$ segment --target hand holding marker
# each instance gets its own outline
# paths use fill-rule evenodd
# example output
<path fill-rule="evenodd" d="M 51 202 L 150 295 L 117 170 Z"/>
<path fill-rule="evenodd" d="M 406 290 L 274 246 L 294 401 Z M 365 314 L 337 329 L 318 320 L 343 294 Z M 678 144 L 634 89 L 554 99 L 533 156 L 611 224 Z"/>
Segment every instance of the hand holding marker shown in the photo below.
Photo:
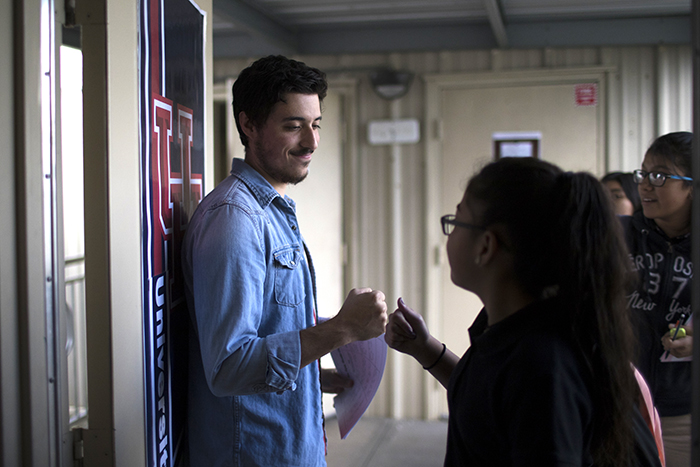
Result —
<path fill-rule="evenodd" d="M 673 335 L 670 341 L 674 341 L 678 338 L 685 337 L 686 333 L 685 334 L 685 329 L 681 327 L 685 321 L 686 317 L 686 313 L 682 313 L 676 323 Z M 669 357 L 670 350 L 667 350 L 664 355 L 664 359 Z"/>

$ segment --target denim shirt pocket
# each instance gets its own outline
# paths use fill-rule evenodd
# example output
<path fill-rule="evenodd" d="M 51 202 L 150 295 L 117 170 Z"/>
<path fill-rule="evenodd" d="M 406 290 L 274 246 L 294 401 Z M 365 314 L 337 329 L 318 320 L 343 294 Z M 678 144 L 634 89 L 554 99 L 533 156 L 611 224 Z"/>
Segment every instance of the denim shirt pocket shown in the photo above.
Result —
<path fill-rule="evenodd" d="M 283 247 L 273 252 L 273 256 L 275 271 L 275 300 L 280 305 L 293 307 L 298 305 L 304 300 L 305 296 L 303 270 L 301 266 L 303 259 L 301 248 L 297 245 L 292 245 Z"/>

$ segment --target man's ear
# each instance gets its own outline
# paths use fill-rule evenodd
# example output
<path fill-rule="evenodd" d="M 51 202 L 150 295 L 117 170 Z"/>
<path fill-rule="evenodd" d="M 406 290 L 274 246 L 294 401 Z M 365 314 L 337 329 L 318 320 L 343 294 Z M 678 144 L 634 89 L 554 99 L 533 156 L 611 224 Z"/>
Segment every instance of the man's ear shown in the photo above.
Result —
<path fill-rule="evenodd" d="M 242 131 L 250 140 L 251 136 L 256 132 L 256 127 L 252 120 L 248 118 L 247 114 L 242 111 L 239 114 L 239 121 Z"/>

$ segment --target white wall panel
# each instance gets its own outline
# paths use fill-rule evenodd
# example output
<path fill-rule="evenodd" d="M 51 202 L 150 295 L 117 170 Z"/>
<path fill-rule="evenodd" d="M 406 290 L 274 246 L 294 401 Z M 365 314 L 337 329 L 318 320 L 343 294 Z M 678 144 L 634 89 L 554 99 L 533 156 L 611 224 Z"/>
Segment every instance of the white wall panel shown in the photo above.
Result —
<path fill-rule="evenodd" d="M 691 131 L 692 97 L 692 60 L 690 47 L 658 47 L 658 87 L 659 91 L 658 106 L 658 135 L 674 131 Z"/>
<path fill-rule="evenodd" d="M 615 70 L 608 73 L 607 87 L 608 91 L 607 102 L 608 122 L 606 136 L 606 140 L 608 167 L 623 167 L 622 139 L 621 130 L 622 86 L 621 71 L 616 65 L 620 61 L 621 50 L 617 48 L 606 48 L 601 51 L 601 60 L 602 64 L 616 66 Z"/>
<path fill-rule="evenodd" d="M 623 166 L 622 169 L 628 170 L 632 170 L 640 167 L 643 156 L 650 143 L 656 138 L 656 125 L 655 110 L 657 106 L 656 102 L 655 93 L 656 76 L 655 69 L 655 49 L 642 49 L 639 59 L 640 69 L 638 73 L 639 87 L 639 94 L 637 99 L 639 103 L 639 141 L 641 145 L 638 155 L 638 164 L 630 163 L 630 166 Z M 634 162 L 636 153 L 631 155 L 630 162 Z"/>
<path fill-rule="evenodd" d="M 621 166 L 608 165 L 610 170 L 617 169 L 630 170 L 638 167 L 646 149 L 654 137 L 655 127 L 654 111 L 655 107 L 654 86 L 656 73 L 654 65 L 654 50 L 650 48 L 631 48 L 622 50 L 619 59 L 620 78 L 621 82 L 619 90 L 620 119 L 619 126 L 621 146 L 615 149 L 621 157 Z"/>

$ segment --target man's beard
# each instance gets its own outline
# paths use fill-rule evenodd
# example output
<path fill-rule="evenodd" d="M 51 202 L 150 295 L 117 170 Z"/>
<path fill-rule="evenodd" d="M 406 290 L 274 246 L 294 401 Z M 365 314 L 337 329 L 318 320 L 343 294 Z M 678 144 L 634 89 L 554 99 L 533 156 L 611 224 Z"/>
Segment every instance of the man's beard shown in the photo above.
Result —
<path fill-rule="evenodd" d="M 300 174 L 293 173 L 285 167 L 279 168 L 274 166 L 268 162 L 268 158 L 266 156 L 267 152 L 261 143 L 257 143 L 256 146 L 256 154 L 258 154 L 258 160 L 261 167 L 272 179 L 280 183 L 295 185 L 301 182 L 307 177 L 310 170 L 308 167 L 310 163 L 309 160 L 304 166 L 308 168 L 304 173 Z M 311 151 L 299 150 L 291 153 L 293 156 L 306 154 Z"/>

